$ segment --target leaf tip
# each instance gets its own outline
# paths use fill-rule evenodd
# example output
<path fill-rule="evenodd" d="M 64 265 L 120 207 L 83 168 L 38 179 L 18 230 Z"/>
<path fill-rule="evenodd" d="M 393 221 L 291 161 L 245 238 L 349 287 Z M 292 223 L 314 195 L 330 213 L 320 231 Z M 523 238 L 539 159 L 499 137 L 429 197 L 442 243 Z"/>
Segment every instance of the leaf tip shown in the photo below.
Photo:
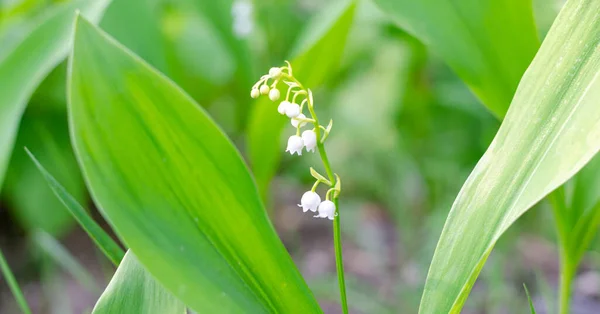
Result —
<path fill-rule="evenodd" d="M 32 152 L 25 146 L 23 148 L 27 155 L 31 158 L 34 163 L 38 164 L 38 161 Z"/>

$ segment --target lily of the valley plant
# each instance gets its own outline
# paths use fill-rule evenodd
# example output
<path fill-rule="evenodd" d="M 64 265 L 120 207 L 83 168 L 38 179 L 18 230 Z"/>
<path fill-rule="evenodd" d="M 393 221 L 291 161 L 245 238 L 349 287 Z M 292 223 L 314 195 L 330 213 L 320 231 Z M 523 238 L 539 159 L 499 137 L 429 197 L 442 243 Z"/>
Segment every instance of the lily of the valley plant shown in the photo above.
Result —
<path fill-rule="evenodd" d="M 276 102 L 280 100 L 282 94 L 278 88 L 281 82 L 287 87 L 284 98 L 277 107 L 277 111 L 291 119 L 291 124 L 297 132 L 289 137 L 287 144 L 286 153 L 301 155 L 304 149 L 308 152 L 318 151 L 323 163 L 327 177 L 320 174 L 311 167 L 309 172 L 316 179 L 311 189 L 303 194 L 298 205 L 305 212 L 310 211 L 314 213 L 319 212 L 313 217 L 326 218 L 333 221 L 336 261 L 342 308 L 344 313 L 348 313 L 345 288 L 341 241 L 340 222 L 338 199 L 341 192 L 341 181 L 338 175 L 333 173 L 324 146 L 326 140 L 332 128 L 332 119 L 326 127 L 320 124 L 314 109 L 314 103 L 312 91 L 306 88 L 294 77 L 291 64 L 286 61 L 287 66 L 271 68 L 268 74 L 263 75 L 251 89 L 251 98 L 257 98 L 262 95 L 267 95 L 271 101 Z M 320 183 L 328 186 L 324 202 L 316 190 Z M 308 111 L 308 117 L 303 113 Z"/>

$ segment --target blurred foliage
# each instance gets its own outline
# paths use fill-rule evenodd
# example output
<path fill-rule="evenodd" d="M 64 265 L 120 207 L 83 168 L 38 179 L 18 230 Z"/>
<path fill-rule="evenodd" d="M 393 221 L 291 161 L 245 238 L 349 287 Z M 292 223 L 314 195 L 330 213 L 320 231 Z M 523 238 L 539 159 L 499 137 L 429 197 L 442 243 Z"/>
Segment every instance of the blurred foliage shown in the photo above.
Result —
<path fill-rule="evenodd" d="M 334 128 L 328 148 L 331 161 L 344 181 L 344 235 L 352 245 L 369 256 L 370 271 L 379 276 L 377 280 L 349 274 L 349 294 L 353 307 L 365 313 L 414 312 L 417 307 L 431 257 L 449 209 L 462 184 L 491 141 L 500 123 L 477 99 L 462 80 L 437 56 L 411 35 L 398 27 L 369 0 L 360 2 L 339 65 L 316 90 L 319 112 L 334 118 Z M 104 30 L 173 80 L 206 109 L 243 152 L 247 151 L 246 134 L 254 104 L 248 90 L 261 72 L 293 56 L 311 18 L 323 12 L 332 1 L 304 0 L 254 0 L 250 14 L 252 27 L 248 34 L 236 34 L 233 30 L 232 1 L 156 0 L 113 0 L 100 25 Z M 23 150 L 27 146 L 79 203 L 85 204 L 88 197 L 70 147 L 65 108 L 65 63 L 51 73 L 34 93 L 22 120 L 6 180 L 1 192 L 1 210 L 8 209 L 15 222 L 28 233 L 40 228 L 59 237 L 72 231 L 74 224 Z M 511 313 L 527 310 L 527 299 L 520 287 L 524 279 L 517 276 L 528 272 L 516 264 L 507 276 L 506 265 L 516 250 L 514 241 L 500 242 L 480 278 L 483 284 L 475 289 L 465 309 L 507 309 Z M 63 1 L 37 0 L 0 0 L 0 57 L 27 34 L 47 9 Z M 273 197 L 274 219 L 291 210 L 275 197 L 310 181 L 307 165 L 314 164 L 315 155 L 300 161 L 284 154 L 269 191 Z M 510 230 L 506 238 L 514 239 L 524 231 L 551 239 L 553 230 L 542 207 L 531 211 Z M 533 4 L 539 37 L 543 38 L 562 3 L 558 0 L 534 0 Z M 381 230 L 365 228 L 365 214 L 374 206 L 393 227 L 394 241 L 383 243 Z M 308 276 L 307 281 L 319 300 L 337 301 L 330 288 L 333 272 L 328 277 Z M 278 226 L 292 256 L 299 259 L 319 244 L 304 245 L 297 239 L 303 235 L 285 233 L 286 226 Z M 536 280 L 525 278 L 534 298 L 538 290 Z M 382 279 L 392 292 L 381 292 Z"/>

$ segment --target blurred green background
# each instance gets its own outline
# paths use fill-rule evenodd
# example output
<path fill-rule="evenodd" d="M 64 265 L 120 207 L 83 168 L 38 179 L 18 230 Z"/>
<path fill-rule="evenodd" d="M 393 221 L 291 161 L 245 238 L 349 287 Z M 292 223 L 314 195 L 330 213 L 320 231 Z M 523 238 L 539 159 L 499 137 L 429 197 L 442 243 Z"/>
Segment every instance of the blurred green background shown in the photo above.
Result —
<path fill-rule="evenodd" d="M 318 110 L 336 121 L 327 147 L 334 169 L 345 181 L 342 200 L 344 252 L 351 313 L 416 313 L 429 264 L 445 219 L 456 194 L 497 131 L 499 123 L 443 61 L 393 22 L 369 0 L 359 1 L 339 64 L 326 74 L 325 83 L 315 87 Z M 308 26 L 315 24 L 332 10 L 332 1 L 296 0 L 225 1 L 226 7 L 207 0 L 113 0 L 99 26 L 173 80 L 205 108 L 246 155 L 248 122 L 255 104 L 249 96 L 250 87 L 262 73 L 292 57 Z M 81 313 L 91 309 L 114 269 L 108 264 L 49 189 L 22 147 L 28 147 L 62 184 L 102 221 L 90 202 L 71 149 L 67 125 L 65 92 L 66 62 L 62 63 L 47 77 L 33 95 L 24 114 L 0 198 L 0 244 L 35 313 Z M 527 313 L 523 282 L 528 285 L 540 314 L 554 307 L 554 292 L 558 279 L 558 261 L 552 217 L 544 202 L 527 213 L 505 235 L 492 254 L 468 300 L 463 313 Z M 307 169 L 318 162 L 316 155 L 301 159 L 283 156 L 275 177 L 264 195 L 268 210 L 281 237 L 326 313 L 339 313 L 331 224 L 302 215 L 297 207 L 298 197 L 312 182 Z M 32 0 L 0 0 L 0 58 L 54 7 L 68 1 Z M 589 252 L 575 281 L 573 313 L 598 313 L 600 293 L 599 255 Z M 559 0 L 534 0 L 534 11 L 541 39 L 545 35 L 563 2 Z M 19 312 L 3 279 L 0 283 L 0 314 Z M 329 58 L 325 51 L 319 58 Z"/>

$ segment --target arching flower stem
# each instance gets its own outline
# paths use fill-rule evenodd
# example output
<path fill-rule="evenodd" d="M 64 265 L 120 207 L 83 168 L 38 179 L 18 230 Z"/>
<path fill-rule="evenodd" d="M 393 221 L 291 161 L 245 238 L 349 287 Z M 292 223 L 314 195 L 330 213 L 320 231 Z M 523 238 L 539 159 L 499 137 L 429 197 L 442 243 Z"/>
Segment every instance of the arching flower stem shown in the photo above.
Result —
<path fill-rule="evenodd" d="M 344 269 L 342 253 L 341 234 L 340 219 L 338 199 L 338 194 L 335 194 L 332 200 L 335 205 L 336 210 L 335 214 L 336 218 L 333 221 L 333 231 L 335 251 L 336 267 L 340 292 L 342 310 L 344 314 L 348 314 L 348 309 L 345 282 Z M 312 94 L 310 90 L 304 88 L 302 84 L 294 77 L 289 74 L 283 73 L 282 72 L 281 79 L 291 81 L 297 84 L 307 97 L 306 98 L 308 107 L 311 117 L 314 121 L 315 131 L 318 139 L 322 139 L 320 126 L 317 115 L 314 110 L 314 105 L 312 101 Z M 317 148 L 328 178 L 331 183 L 335 186 L 336 179 L 330 165 L 322 140 L 317 140 Z M 300 92 L 294 95 L 294 99 Z M 289 71 L 291 74 L 291 66 Z M 327 132 L 327 128 L 323 131 Z"/>

